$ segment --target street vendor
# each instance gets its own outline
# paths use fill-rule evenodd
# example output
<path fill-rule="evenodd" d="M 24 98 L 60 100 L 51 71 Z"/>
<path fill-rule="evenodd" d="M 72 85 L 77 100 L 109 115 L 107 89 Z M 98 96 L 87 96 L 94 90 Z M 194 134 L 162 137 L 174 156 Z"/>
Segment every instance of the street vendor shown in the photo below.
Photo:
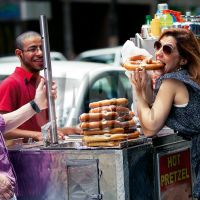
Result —
<path fill-rule="evenodd" d="M 11 112 L 19 108 L 28 102 L 34 97 L 36 88 L 41 77 L 39 72 L 44 69 L 42 45 L 41 35 L 39 33 L 32 31 L 27 32 L 23 33 L 16 38 L 16 44 L 15 55 L 19 58 L 21 65 L 20 67 L 16 67 L 15 71 L 1 83 L 0 88 L 0 112 L 3 113 Z M 30 137 L 35 141 L 42 141 L 41 127 L 48 122 L 48 109 L 36 114 L 30 119 L 19 127 L 11 132 L 5 133 L 5 138 L 8 139 L 23 138 L 26 143 Z M 65 127 L 65 132 L 58 130 L 58 135 L 60 139 L 66 134 L 75 133 L 79 133 L 80 129 L 71 127 Z"/>
<path fill-rule="evenodd" d="M 144 135 L 150 137 L 156 135 L 165 125 L 172 129 L 185 138 L 192 140 L 192 165 L 196 174 L 196 181 L 194 186 L 193 195 L 196 198 L 200 199 L 200 148 L 200 89 L 200 47 L 197 39 L 191 31 L 183 28 L 166 29 L 154 44 L 156 60 L 164 64 L 164 68 L 159 70 L 159 76 L 156 80 L 155 88 L 146 88 L 147 84 L 151 76 L 144 70 L 138 69 L 131 74 L 130 80 L 135 91 L 137 103 L 137 112 Z M 151 89 L 152 98 L 148 96 L 146 90 L 148 93 Z M 149 63 L 149 59 L 146 59 L 146 63 Z"/>
<path fill-rule="evenodd" d="M 3 200 L 10 200 L 13 196 L 13 200 L 15 199 L 14 194 L 16 184 L 16 180 L 12 166 L 10 162 L 7 150 L 5 146 L 4 139 L 2 134 L 6 134 L 5 133 L 14 129 L 24 122 L 29 119 L 37 113 L 35 108 L 40 109 L 38 110 L 43 110 L 47 108 L 47 104 L 46 91 L 45 83 L 44 79 L 41 79 L 36 91 L 35 97 L 34 99 L 17 110 L 10 113 L 0 115 L 0 169 L 0 199 Z M 53 97 L 56 97 L 56 88 L 55 83 L 52 87 L 52 93 Z"/>

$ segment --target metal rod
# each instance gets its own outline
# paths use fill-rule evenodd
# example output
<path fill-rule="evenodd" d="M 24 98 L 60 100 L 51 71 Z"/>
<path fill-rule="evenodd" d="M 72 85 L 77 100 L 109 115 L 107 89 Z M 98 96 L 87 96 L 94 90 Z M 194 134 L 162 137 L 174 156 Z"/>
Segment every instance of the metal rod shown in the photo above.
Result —
<path fill-rule="evenodd" d="M 40 29 L 42 40 L 43 51 L 44 65 L 44 73 L 46 81 L 47 91 L 48 104 L 49 116 L 49 121 L 51 122 L 50 133 L 51 144 L 58 144 L 58 140 L 57 129 L 56 121 L 55 104 L 54 100 L 51 94 L 52 78 L 52 71 L 51 66 L 50 51 L 49 38 L 48 29 L 47 20 L 45 15 L 40 15 Z"/>

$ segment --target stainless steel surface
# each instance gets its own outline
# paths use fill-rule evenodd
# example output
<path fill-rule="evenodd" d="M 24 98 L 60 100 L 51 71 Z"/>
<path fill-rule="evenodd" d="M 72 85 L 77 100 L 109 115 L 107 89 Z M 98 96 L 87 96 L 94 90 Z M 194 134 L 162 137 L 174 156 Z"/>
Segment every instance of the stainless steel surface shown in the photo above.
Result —
<path fill-rule="evenodd" d="M 157 196 L 158 192 L 157 181 L 158 177 L 155 158 L 158 153 L 173 151 L 178 151 L 190 145 L 188 141 L 183 140 L 175 134 L 173 135 L 150 139 L 141 138 L 123 147 L 114 149 L 83 149 L 75 148 L 73 142 L 63 143 L 45 148 L 44 146 L 32 146 L 32 148 L 24 148 L 13 150 L 9 150 L 10 157 L 17 175 L 19 186 L 17 196 L 18 200 L 96 200 L 100 199 L 105 200 L 139 200 L 143 199 L 154 200 L 158 200 Z"/>
<path fill-rule="evenodd" d="M 46 80 L 47 89 L 48 103 L 49 117 L 49 121 L 52 123 L 50 128 L 51 144 L 51 145 L 56 144 L 58 143 L 58 139 L 57 130 L 56 120 L 55 103 L 53 98 L 51 94 L 52 78 L 52 71 L 51 66 L 50 51 L 49 38 L 48 29 L 47 20 L 45 15 L 40 15 L 40 28 L 42 39 L 43 52 L 44 60 L 44 72 Z"/>

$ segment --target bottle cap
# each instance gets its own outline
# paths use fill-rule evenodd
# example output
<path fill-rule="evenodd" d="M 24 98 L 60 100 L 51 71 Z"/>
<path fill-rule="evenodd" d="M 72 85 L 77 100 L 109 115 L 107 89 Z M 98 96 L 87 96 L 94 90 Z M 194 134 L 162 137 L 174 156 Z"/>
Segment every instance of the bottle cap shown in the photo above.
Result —
<path fill-rule="evenodd" d="M 146 20 L 146 24 L 149 25 L 150 25 L 151 19 L 151 15 L 147 15 L 145 16 Z"/>

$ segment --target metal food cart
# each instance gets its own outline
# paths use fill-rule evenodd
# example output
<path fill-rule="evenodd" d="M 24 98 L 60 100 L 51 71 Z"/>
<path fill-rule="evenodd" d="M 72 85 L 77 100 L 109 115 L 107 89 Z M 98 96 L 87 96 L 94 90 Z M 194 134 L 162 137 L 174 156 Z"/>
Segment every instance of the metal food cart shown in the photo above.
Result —
<path fill-rule="evenodd" d="M 184 140 L 175 134 L 172 134 L 158 137 L 152 139 L 144 137 L 124 142 L 120 147 L 112 148 L 89 148 L 70 142 L 51 147 L 45 147 L 36 143 L 32 145 L 17 145 L 10 148 L 9 152 L 17 177 L 18 184 L 17 195 L 18 200 L 80 200 L 96 200 L 100 199 L 107 200 L 137 200 L 146 199 L 150 200 L 161 199 L 165 199 L 166 194 L 173 193 L 173 188 L 175 189 L 177 195 L 183 195 L 178 193 L 175 186 L 181 184 L 183 180 L 175 180 L 171 185 L 174 187 L 164 187 L 164 193 L 160 183 L 160 178 L 163 172 L 158 171 L 164 166 L 160 164 L 159 160 L 166 156 L 176 153 L 180 155 L 182 151 L 186 151 L 190 152 L 190 142 Z M 191 181 L 191 175 L 190 168 L 187 168 L 187 183 L 188 199 L 190 199 L 192 190 Z M 184 154 L 181 161 L 190 159 L 190 154 Z M 181 165 L 176 170 L 182 170 L 185 166 Z M 190 165 L 190 162 L 186 164 Z"/>

